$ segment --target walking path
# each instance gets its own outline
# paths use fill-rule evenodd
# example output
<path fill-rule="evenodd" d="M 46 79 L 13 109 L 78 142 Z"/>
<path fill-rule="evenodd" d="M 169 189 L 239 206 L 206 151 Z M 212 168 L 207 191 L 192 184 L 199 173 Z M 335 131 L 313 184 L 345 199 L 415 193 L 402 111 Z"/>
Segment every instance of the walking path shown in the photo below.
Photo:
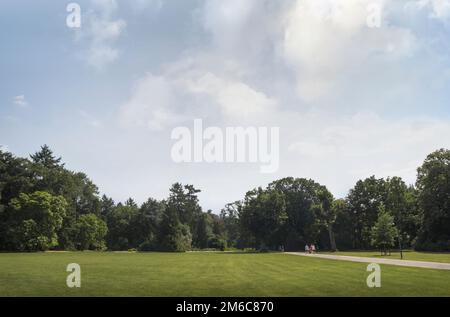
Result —
<path fill-rule="evenodd" d="M 445 270 L 450 270 L 450 263 L 427 262 L 423 261 L 398 260 L 396 259 L 374 258 L 369 257 L 347 256 L 336 255 L 314 254 L 307 254 L 300 252 L 284 252 L 287 254 L 309 257 L 338 260 L 357 262 L 373 263 L 402 266 L 422 268 L 440 269 Z"/>

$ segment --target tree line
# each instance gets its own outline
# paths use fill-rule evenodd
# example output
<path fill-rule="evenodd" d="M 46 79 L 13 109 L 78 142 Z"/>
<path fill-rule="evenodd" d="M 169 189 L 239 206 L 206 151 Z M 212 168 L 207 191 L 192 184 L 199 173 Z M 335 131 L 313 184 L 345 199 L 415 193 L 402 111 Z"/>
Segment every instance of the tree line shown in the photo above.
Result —
<path fill-rule="evenodd" d="M 288 177 L 274 181 L 264 188 L 260 187 L 247 192 L 243 199 L 226 205 L 218 214 L 202 210 L 198 197 L 199 190 L 192 185 L 173 184 L 166 199 L 160 200 L 150 198 L 139 206 L 132 198 L 118 204 L 105 195 L 100 197 L 98 188 L 84 173 L 71 171 L 66 168 L 60 157 L 56 157 L 48 146 L 44 145 L 39 151 L 26 158 L 17 157 L 9 152 L 0 150 L 0 251 L 74 250 L 107 250 L 182 251 L 200 249 L 224 250 L 228 248 L 267 250 L 299 250 L 307 243 L 314 243 L 321 249 L 335 250 L 364 249 L 380 249 L 385 251 L 398 246 L 419 250 L 440 251 L 450 251 L 450 151 L 443 149 L 431 153 L 418 169 L 417 180 L 414 185 L 407 185 L 400 177 L 378 178 L 374 176 L 358 181 L 345 198 L 336 200 L 326 187 L 310 179 Z"/>

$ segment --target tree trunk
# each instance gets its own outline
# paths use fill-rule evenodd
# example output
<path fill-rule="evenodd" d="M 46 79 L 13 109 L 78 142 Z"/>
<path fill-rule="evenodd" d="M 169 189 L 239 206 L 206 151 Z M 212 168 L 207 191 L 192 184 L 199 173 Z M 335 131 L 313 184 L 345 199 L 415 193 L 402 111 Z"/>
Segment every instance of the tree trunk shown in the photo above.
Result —
<path fill-rule="evenodd" d="M 335 239 L 334 233 L 332 229 L 332 225 L 329 225 L 328 228 L 329 237 L 330 241 L 330 245 L 331 249 L 333 252 L 337 250 Z"/>

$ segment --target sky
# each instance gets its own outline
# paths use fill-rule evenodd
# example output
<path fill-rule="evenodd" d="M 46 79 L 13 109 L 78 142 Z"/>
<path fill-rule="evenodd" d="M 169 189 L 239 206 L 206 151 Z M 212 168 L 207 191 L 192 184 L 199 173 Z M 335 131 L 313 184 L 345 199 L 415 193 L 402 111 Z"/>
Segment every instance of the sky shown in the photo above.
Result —
<path fill-rule="evenodd" d="M 202 207 L 217 212 L 227 203 L 242 199 L 248 190 L 286 176 L 310 178 L 328 187 L 335 197 L 344 197 L 358 180 L 373 175 L 378 177 L 401 176 L 409 185 L 415 182 L 417 168 L 428 154 L 439 148 L 450 148 L 450 0 L 183 0 L 95 0 L 73 1 L 81 8 L 81 26 L 73 29 L 66 24 L 68 1 L 1 0 L 0 5 L 0 145 L 18 156 L 27 156 L 46 143 L 63 159 L 68 169 L 85 172 L 98 186 L 100 192 L 122 202 L 130 197 L 141 203 L 149 197 L 163 199 L 174 182 L 193 184 L 202 191 L 199 196 Z M 258 163 L 176 163 L 171 156 L 172 140 L 171 133 L 177 126 L 193 129 L 194 119 L 202 119 L 204 127 L 279 127 L 279 169 L 273 173 L 261 173 Z"/>

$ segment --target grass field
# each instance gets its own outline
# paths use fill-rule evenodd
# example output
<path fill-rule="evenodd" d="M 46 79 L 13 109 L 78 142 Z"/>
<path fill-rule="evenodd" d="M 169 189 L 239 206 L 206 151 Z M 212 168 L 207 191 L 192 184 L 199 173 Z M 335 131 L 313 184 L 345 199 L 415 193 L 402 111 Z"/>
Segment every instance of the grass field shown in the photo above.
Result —
<path fill-rule="evenodd" d="M 367 264 L 313 258 L 277 253 L 211 253 L 203 252 L 181 253 L 167 253 L 59 252 L 57 253 L 0 253 L 0 296 L 207 296 L 450 296 L 450 271 L 382 265 L 381 288 L 371 289 L 366 286 Z M 70 289 L 66 285 L 66 265 L 74 262 L 81 265 L 81 288 Z"/>
<path fill-rule="evenodd" d="M 424 252 L 408 251 L 403 251 L 403 260 L 426 261 L 433 262 L 450 263 L 450 253 L 440 253 Z M 353 251 L 349 252 L 346 251 L 342 252 L 335 252 L 331 253 L 327 252 L 320 252 L 324 254 L 342 255 L 353 256 L 370 257 L 390 259 L 401 259 L 400 252 L 392 252 L 391 255 L 382 255 L 377 251 Z"/>

